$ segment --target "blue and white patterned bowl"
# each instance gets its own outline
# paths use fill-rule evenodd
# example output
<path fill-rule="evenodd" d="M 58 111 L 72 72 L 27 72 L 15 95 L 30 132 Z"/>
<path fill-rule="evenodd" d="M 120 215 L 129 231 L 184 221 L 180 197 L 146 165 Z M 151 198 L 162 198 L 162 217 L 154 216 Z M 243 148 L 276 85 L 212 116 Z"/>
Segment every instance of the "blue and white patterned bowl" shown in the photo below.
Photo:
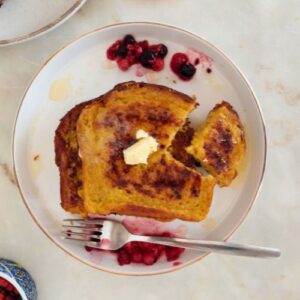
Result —
<path fill-rule="evenodd" d="M 37 298 L 37 291 L 36 286 L 34 281 L 28 272 L 22 267 L 16 263 L 12 261 L 5 259 L 1 259 L 0 257 L 0 276 L 12 284 L 18 291 L 22 297 L 23 300 L 36 300 Z"/>

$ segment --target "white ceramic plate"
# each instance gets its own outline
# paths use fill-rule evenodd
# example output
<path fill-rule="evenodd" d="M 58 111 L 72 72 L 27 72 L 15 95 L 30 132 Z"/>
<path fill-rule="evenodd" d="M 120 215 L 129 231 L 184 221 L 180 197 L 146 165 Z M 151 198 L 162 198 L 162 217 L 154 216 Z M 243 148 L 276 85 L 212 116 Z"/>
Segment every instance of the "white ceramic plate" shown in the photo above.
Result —
<path fill-rule="evenodd" d="M 196 125 L 203 121 L 208 112 L 217 103 L 226 98 L 238 112 L 245 127 L 247 146 L 246 157 L 238 176 L 229 188 L 216 188 L 212 206 L 206 220 L 199 223 L 177 221 L 166 223 L 129 218 L 125 220 L 141 227 L 149 226 L 160 231 L 169 230 L 183 236 L 202 239 L 226 240 L 242 222 L 250 208 L 258 192 L 264 172 L 266 149 L 266 140 L 263 119 L 256 99 L 247 81 L 233 63 L 219 50 L 203 39 L 189 32 L 167 25 L 148 23 L 124 23 L 95 30 L 74 41 L 58 52 L 44 65 L 31 84 L 24 97 L 16 120 L 13 151 L 16 174 L 23 199 L 34 219 L 41 228 L 54 242 L 68 253 L 88 264 L 99 269 L 123 274 L 136 275 L 156 274 L 171 271 L 199 260 L 205 254 L 193 251 L 185 251 L 176 266 L 164 259 L 151 266 L 133 264 L 120 267 L 112 255 L 92 255 L 85 251 L 82 246 L 60 239 L 60 226 L 63 218 L 71 216 L 60 207 L 59 182 L 59 173 L 54 161 L 54 132 L 61 117 L 76 104 L 95 97 L 106 92 L 115 85 L 128 80 L 157 82 L 188 94 L 197 96 L 200 106 L 191 115 L 192 124 Z M 195 78 L 189 82 L 183 82 L 177 79 L 168 66 L 161 73 L 150 73 L 138 79 L 134 67 L 125 73 L 106 61 L 106 49 L 112 42 L 130 32 L 138 39 L 147 39 L 154 43 L 164 42 L 168 47 L 167 66 L 172 53 L 186 50 L 189 46 L 213 58 L 212 73 L 206 73 L 206 64 L 199 65 Z M 69 99 L 62 101 L 49 100 L 49 89 L 56 80 L 68 81 L 71 87 Z M 33 159 L 39 154 L 39 159 Z"/>
<path fill-rule="evenodd" d="M 53 29 L 61 24 L 73 15 L 87 0 L 53 0 L 49 1 L 33 0 L 5 0 L 0 10 L 0 46 L 8 45 L 28 40 L 43 34 Z"/>

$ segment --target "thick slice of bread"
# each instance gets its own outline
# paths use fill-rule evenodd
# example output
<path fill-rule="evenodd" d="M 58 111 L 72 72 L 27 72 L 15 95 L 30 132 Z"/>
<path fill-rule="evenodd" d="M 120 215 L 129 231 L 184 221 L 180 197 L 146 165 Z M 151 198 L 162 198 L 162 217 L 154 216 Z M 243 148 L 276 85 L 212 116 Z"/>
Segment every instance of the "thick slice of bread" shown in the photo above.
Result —
<path fill-rule="evenodd" d="M 77 137 L 82 158 L 82 176 L 84 205 L 87 212 L 93 214 L 106 214 L 115 213 L 129 215 L 152 217 L 162 219 L 171 219 L 178 218 L 193 221 L 202 220 L 207 215 L 211 202 L 215 180 L 212 176 L 203 176 L 193 169 L 187 167 L 172 157 L 168 150 L 178 130 L 185 124 L 187 116 L 195 107 L 195 100 L 183 94 L 162 86 L 140 83 L 129 82 L 117 86 L 103 97 L 101 104 L 97 102 L 87 106 L 83 109 L 77 123 Z M 123 150 L 136 141 L 135 134 L 140 129 L 146 131 L 159 142 L 159 150 L 148 157 L 148 164 L 126 165 L 123 156 Z"/>
<path fill-rule="evenodd" d="M 54 142 L 55 146 L 55 157 L 58 168 L 59 166 L 60 180 L 61 206 L 67 211 L 78 214 L 85 215 L 86 213 L 81 196 L 79 194 L 82 189 L 81 170 L 82 170 L 81 159 L 78 154 L 79 149 L 77 141 L 76 126 L 78 118 L 83 108 L 92 103 L 100 99 L 101 98 L 81 103 L 70 110 L 60 121 L 60 123 L 56 130 Z"/>
<path fill-rule="evenodd" d="M 223 102 L 215 106 L 210 112 L 205 122 L 199 127 L 194 136 L 191 145 L 187 148 L 187 152 L 193 155 L 201 164 L 206 170 L 216 178 L 217 182 L 220 186 L 228 186 L 236 176 L 239 163 L 244 156 L 246 147 L 244 135 L 244 129 L 237 113 L 229 103 L 223 101 Z"/>

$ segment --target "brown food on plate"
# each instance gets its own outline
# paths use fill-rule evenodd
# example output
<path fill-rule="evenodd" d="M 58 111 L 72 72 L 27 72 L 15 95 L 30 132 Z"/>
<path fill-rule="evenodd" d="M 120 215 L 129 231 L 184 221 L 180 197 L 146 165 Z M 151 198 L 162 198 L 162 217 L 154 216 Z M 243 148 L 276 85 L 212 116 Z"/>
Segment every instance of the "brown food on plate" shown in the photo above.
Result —
<path fill-rule="evenodd" d="M 185 165 L 189 167 L 194 168 L 196 164 L 196 161 L 194 157 L 186 151 L 186 147 L 190 145 L 195 132 L 195 131 L 191 126 L 190 128 L 190 123 L 191 122 L 187 121 L 186 122 L 183 126 L 176 134 L 169 149 L 173 157 L 177 160 L 181 162 Z"/>
<path fill-rule="evenodd" d="M 65 210 L 85 216 L 89 213 L 93 215 L 114 213 L 139 216 L 150 217 L 162 220 L 170 220 L 176 218 L 192 221 L 196 221 L 204 219 L 208 212 L 211 202 L 215 181 L 212 176 L 204 176 L 195 170 L 185 165 L 176 158 L 174 142 L 178 136 L 177 132 L 184 129 L 187 116 L 195 107 L 195 100 L 183 94 L 162 86 L 140 83 L 130 82 L 118 85 L 112 90 L 103 96 L 91 102 L 82 104 L 70 111 L 62 120 L 56 132 L 55 142 L 56 162 L 60 169 L 62 206 Z M 157 140 L 160 149 L 150 155 L 147 164 L 127 165 L 124 160 L 123 150 L 137 141 L 135 135 L 141 128 Z M 177 142 L 178 147 L 184 145 Z M 81 159 L 78 154 L 79 148 Z"/>
<path fill-rule="evenodd" d="M 229 103 L 224 100 L 222 103 L 218 104 L 210 111 L 206 120 L 197 130 L 193 138 L 191 145 L 187 148 L 187 152 L 194 156 L 195 159 L 198 160 L 205 169 L 216 178 L 217 182 L 220 186 L 228 186 L 237 175 L 237 169 L 240 162 L 244 156 L 246 146 L 243 126 L 237 113 Z"/>
<path fill-rule="evenodd" d="M 60 183 L 61 205 L 67 211 L 77 214 L 85 215 L 86 213 L 83 203 L 83 200 L 80 195 L 82 191 L 82 164 L 80 156 L 78 155 L 79 149 L 77 140 L 76 127 L 77 121 L 80 114 L 84 107 L 94 102 L 98 101 L 102 98 L 100 96 L 99 98 L 81 103 L 72 108 L 60 121 L 60 123 L 56 130 L 54 144 L 55 142 L 55 158 L 56 164 L 59 168 L 60 176 Z"/>

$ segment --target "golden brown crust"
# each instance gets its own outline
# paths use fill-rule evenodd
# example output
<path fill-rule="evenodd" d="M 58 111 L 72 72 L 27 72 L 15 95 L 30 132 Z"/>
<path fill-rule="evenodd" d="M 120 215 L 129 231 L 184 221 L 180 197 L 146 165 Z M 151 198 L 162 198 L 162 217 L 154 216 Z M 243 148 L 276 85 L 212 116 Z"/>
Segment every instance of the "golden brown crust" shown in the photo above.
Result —
<path fill-rule="evenodd" d="M 217 183 L 221 186 L 228 186 L 236 176 L 238 166 L 244 155 L 245 149 L 244 129 L 237 113 L 228 102 L 223 101 L 222 103 L 216 105 L 209 114 L 204 124 L 196 132 L 192 142 L 191 146 L 187 147 L 187 151 L 194 156 L 209 173 L 216 177 Z"/>
<path fill-rule="evenodd" d="M 65 210 L 74 213 L 85 215 L 85 211 L 82 198 L 79 196 L 78 191 L 82 186 L 82 182 L 80 177 L 81 171 L 81 160 L 78 154 L 78 145 L 76 135 L 76 126 L 78 118 L 84 107 L 100 99 L 95 99 L 81 103 L 72 108 L 61 120 L 55 132 L 54 144 L 55 146 L 55 162 L 59 169 L 60 177 L 60 183 L 61 205 Z"/>
<path fill-rule="evenodd" d="M 187 121 L 184 125 L 177 133 L 169 149 L 170 152 L 175 159 L 181 162 L 185 165 L 191 168 L 194 168 L 196 164 L 196 161 L 194 157 L 186 151 L 186 147 L 190 145 L 195 132 L 195 131 L 190 125 L 189 121 Z"/>

